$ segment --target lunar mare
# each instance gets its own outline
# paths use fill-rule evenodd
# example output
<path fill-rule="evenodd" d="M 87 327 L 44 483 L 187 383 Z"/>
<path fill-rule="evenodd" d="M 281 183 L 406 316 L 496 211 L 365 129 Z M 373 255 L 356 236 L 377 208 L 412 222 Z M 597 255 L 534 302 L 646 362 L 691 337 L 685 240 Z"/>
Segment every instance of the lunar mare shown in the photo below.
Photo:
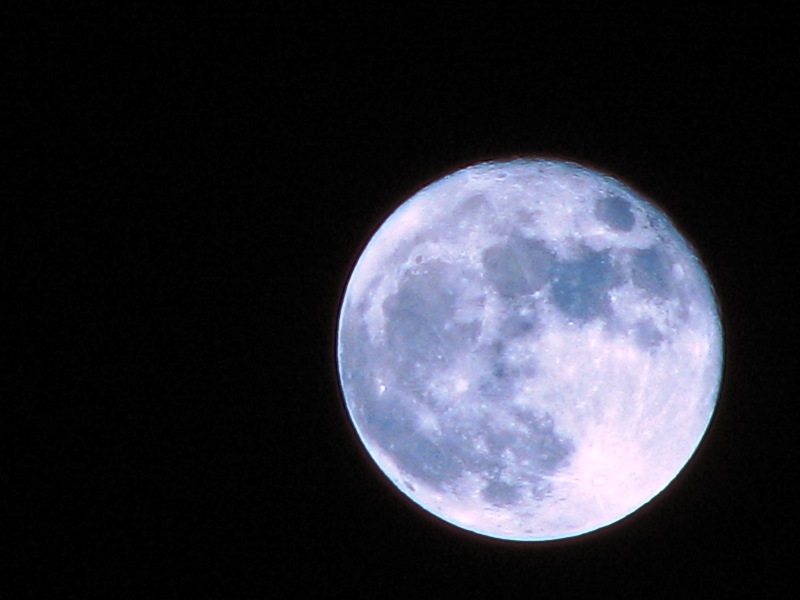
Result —
<path fill-rule="evenodd" d="M 722 363 L 722 332 L 713 289 L 696 254 L 659 209 L 613 178 L 572 163 L 533 159 L 475 164 L 435 182 L 401 205 L 376 232 L 357 262 L 347 286 L 340 313 L 337 352 L 341 385 L 348 413 L 367 451 L 395 486 L 421 507 L 453 525 L 492 537 L 515 540 L 548 540 L 578 535 L 614 523 L 648 502 L 671 482 L 694 453 L 712 418 L 720 383 Z"/>

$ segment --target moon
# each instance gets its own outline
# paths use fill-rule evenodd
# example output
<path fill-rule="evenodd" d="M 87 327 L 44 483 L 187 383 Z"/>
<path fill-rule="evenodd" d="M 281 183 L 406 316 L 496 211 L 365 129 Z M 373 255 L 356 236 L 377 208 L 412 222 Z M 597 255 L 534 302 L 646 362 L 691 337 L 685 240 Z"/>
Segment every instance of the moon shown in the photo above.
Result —
<path fill-rule="evenodd" d="M 397 208 L 375 233 L 356 262 L 345 290 L 338 319 L 337 354 L 340 383 L 348 415 L 367 452 L 393 485 L 420 507 L 456 527 L 494 538 L 523 541 L 545 541 L 581 535 L 615 523 L 640 508 L 668 486 L 695 453 L 714 412 L 723 372 L 722 329 L 714 290 L 698 255 L 659 208 L 613 177 L 572 162 L 527 158 L 476 164 L 453 173 L 424 188 Z"/>

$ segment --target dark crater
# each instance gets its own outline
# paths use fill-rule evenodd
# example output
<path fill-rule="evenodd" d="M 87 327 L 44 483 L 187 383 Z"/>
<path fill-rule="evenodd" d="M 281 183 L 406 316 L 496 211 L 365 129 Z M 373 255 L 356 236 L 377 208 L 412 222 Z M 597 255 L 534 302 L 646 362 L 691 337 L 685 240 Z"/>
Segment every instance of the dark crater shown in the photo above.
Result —
<path fill-rule="evenodd" d="M 664 336 L 655 324 L 650 319 L 638 321 L 633 330 L 634 340 L 639 347 L 644 350 L 651 350 L 659 347 L 664 340 Z"/>
<path fill-rule="evenodd" d="M 387 320 L 387 361 L 393 367 L 399 378 L 413 388 L 428 380 L 430 373 L 452 363 L 456 357 L 471 347 L 480 332 L 480 324 L 476 322 L 465 324 L 454 321 L 459 289 L 454 283 L 456 268 L 436 261 L 423 264 L 404 275 L 397 293 L 386 298 L 382 307 Z"/>
<path fill-rule="evenodd" d="M 362 412 L 364 429 L 367 436 L 393 457 L 400 467 L 414 477 L 424 481 L 439 489 L 444 483 L 458 478 L 464 471 L 463 452 L 456 451 L 461 445 L 452 448 L 452 443 L 437 443 L 417 427 L 415 412 L 409 408 L 401 398 L 395 396 L 382 399 L 372 398 L 364 404 Z"/>
<path fill-rule="evenodd" d="M 538 320 L 532 316 L 518 314 L 514 314 L 502 323 L 500 331 L 505 339 L 511 339 L 535 333 L 540 329 L 540 324 Z"/>
<path fill-rule="evenodd" d="M 642 250 L 638 250 L 633 253 L 631 263 L 631 279 L 634 285 L 647 292 L 658 297 L 665 298 L 670 296 L 672 291 L 671 274 L 671 262 L 663 252 L 656 248 L 649 248 Z"/>
<path fill-rule="evenodd" d="M 477 423 L 448 426 L 445 422 L 441 433 L 431 433 L 419 429 L 413 402 L 396 395 L 381 397 L 370 395 L 359 408 L 359 422 L 368 438 L 390 455 L 405 472 L 437 489 L 443 489 L 466 472 L 478 473 L 488 482 L 484 498 L 492 502 L 511 503 L 521 494 L 521 489 L 510 490 L 505 484 L 499 485 L 498 477 L 509 465 L 504 464 L 503 453 L 509 451 L 513 457 L 512 462 L 525 476 L 527 482 L 535 482 L 544 475 L 555 471 L 567 462 L 574 450 L 572 442 L 556 435 L 551 416 L 522 411 L 520 417 L 526 426 L 525 430 L 513 431 L 498 428 L 491 423 Z M 487 447 L 479 451 L 476 443 L 482 437 Z"/>
<path fill-rule="evenodd" d="M 555 264 L 552 285 L 552 297 L 557 307 L 569 317 L 583 321 L 602 316 L 607 316 L 610 312 L 608 297 L 608 291 L 620 281 L 614 270 L 610 256 L 607 252 L 596 252 L 585 248 L 579 260 L 558 262 Z"/>
<path fill-rule="evenodd" d="M 528 433 L 510 447 L 512 452 L 520 459 L 529 461 L 534 466 L 538 472 L 552 473 L 564 464 L 574 451 L 574 444 L 569 440 L 561 437 L 555 432 L 553 418 L 547 413 L 540 415 L 530 410 L 520 409 L 516 412 L 521 421 L 527 425 Z"/>
<path fill-rule="evenodd" d="M 522 492 L 520 487 L 498 480 L 490 480 L 482 490 L 481 495 L 484 500 L 498 506 L 505 506 L 517 504 L 521 500 Z"/>
<path fill-rule="evenodd" d="M 478 352 L 487 357 L 487 364 L 485 370 L 478 375 L 478 389 L 480 394 L 496 402 L 506 401 L 511 397 L 514 380 L 518 373 L 510 367 L 504 357 L 504 345 L 502 340 L 497 340 L 488 347 L 482 347 Z"/>
<path fill-rule="evenodd" d="M 574 443 L 555 434 L 553 420 L 549 414 L 537 415 L 533 411 L 519 410 L 517 416 L 526 426 L 527 431 L 502 430 L 491 427 L 483 434 L 489 453 L 494 456 L 499 456 L 508 451 L 514 456 L 513 461 L 525 478 L 525 485 L 511 485 L 498 479 L 498 471 L 484 472 L 485 487 L 482 491 L 482 497 L 488 502 L 498 505 L 511 505 L 518 502 L 524 489 L 528 488 L 535 498 L 540 499 L 544 498 L 551 488 L 544 475 L 551 474 L 567 463 L 574 450 Z"/>
<path fill-rule="evenodd" d="M 554 430 L 552 418 L 547 414 L 538 417 L 533 412 L 520 410 L 518 416 L 526 426 L 527 431 L 498 430 L 492 427 L 483 435 L 490 453 L 498 455 L 508 450 L 520 461 L 526 461 L 533 472 L 542 473 L 552 473 L 565 463 L 574 451 L 574 444 L 570 441 L 560 437 Z"/>
<path fill-rule="evenodd" d="M 594 213 L 596 218 L 607 225 L 612 229 L 616 231 L 628 232 L 632 230 L 635 224 L 635 218 L 629 202 L 621 197 L 611 196 L 598 198 Z"/>
<path fill-rule="evenodd" d="M 522 237 L 518 235 L 513 235 L 506 241 L 488 248 L 482 255 L 482 262 L 487 278 L 502 297 L 509 298 L 532 294 L 543 287 L 548 281 L 551 275 L 554 257 L 540 242 Z"/>
<path fill-rule="evenodd" d="M 539 333 L 542 327 L 541 321 L 531 298 L 514 301 L 508 301 L 504 318 L 500 326 L 499 332 L 503 339 L 511 339 Z"/>

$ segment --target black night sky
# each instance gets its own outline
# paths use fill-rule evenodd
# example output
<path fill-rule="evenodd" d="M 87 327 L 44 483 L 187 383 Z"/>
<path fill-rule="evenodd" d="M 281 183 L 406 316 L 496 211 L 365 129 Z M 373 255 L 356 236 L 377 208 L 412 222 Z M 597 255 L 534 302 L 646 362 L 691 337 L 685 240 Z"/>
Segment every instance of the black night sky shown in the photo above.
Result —
<path fill-rule="evenodd" d="M 24 426 L 34 434 L 11 459 L 21 474 L 11 485 L 22 533 L 12 538 L 22 585 L 44 598 L 66 589 L 133 592 L 136 597 L 185 597 L 197 587 L 214 597 L 578 597 L 619 596 L 717 597 L 739 593 L 781 595 L 796 534 L 796 501 L 789 496 L 798 463 L 795 330 L 797 110 L 789 92 L 796 68 L 789 32 L 774 15 L 696 7 L 677 13 L 650 7 L 647 14 L 586 12 L 388 8 L 270 9 L 254 4 L 237 12 L 112 11 L 89 19 L 23 14 L 26 28 L 8 37 L 7 113 L 22 135 L 9 154 L 22 185 L 7 200 L 19 241 L 14 275 L 20 295 L 11 315 L 24 330 L 15 377 Z M 633 516 L 598 533 L 551 543 L 519 544 L 470 535 L 430 517 L 391 488 L 354 437 L 337 385 L 334 346 L 336 314 L 350 268 L 369 237 L 399 202 L 445 173 L 483 159 L 529 155 L 563 157 L 608 171 L 660 203 L 699 252 L 715 284 L 724 317 L 726 364 L 721 400 L 710 431 L 694 459 L 668 490 Z"/>

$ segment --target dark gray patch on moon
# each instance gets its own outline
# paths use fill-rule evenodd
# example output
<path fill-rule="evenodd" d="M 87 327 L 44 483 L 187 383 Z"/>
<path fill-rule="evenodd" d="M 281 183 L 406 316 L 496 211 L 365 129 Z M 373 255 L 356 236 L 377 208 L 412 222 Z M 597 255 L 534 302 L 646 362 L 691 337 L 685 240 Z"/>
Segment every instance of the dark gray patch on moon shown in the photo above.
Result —
<path fill-rule="evenodd" d="M 552 285 L 553 299 L 557 307 L 570 318 L 581 320 L 588 320 L 609 314 L 608 292 L 615 283 L 615 279 L 611 260 L 607 252 L 597 252 L 586 249 L 579 259 L 572 261 L 556 262 Z"/>
<path fill-rule="evenodd" d="M 541 477 L 553 472 L 566 462 L 574 450 L 574 444 L 555 433 L 552 417 L 514 408 L 511 413 L 518 425 L 510 429 L 501 428 L 478 412 L 467 418 L 462 414 L 458 421 L 449 421 L 444 408 L 430 405 L 439 420 L 437 431 L 421 429 L 419 410 L 424 399 L 401 381 L 395 381 L 396 391 L 381 394 L 369 389 L 364 380 L 355 389 L 346 384 L 346 393 L 360 390 L 360 404 L 354 409 L 364 434 L 392 458 L 404 472 L 436 489 L 445 489 L 468 471 L 478 475 L 486 482 L 484 498 L 493 503 L 503 505 L 515 503 L 524 490 L 530 488 L 532 494 L 542 486 Z M 490 378 L 497 379 L 500 386 L 493 397 L 498 407 L 508 407 L 509 392 L 501 387 L 513 383 L 514 374 L 506 371 L 499 357 L 494 364 Z M 498 475 L 511 470 L 528 482 L 522 487 L 510 486 L 497 480 Z M 366 357 L 364 367 L 375 362 Z M 486 390 L 479 390 L 478 394 L 486 398 Z M 473 400 L 465 398 L 464 402 L 472 404 Z"/>
<path fill-rule="evenodd" d="M 512 391 L 513 379 L 508 372 L 506 366 L 501 362 L 495 362 L 492 366 L 491 373 L 486 374 L 479 379 L 478 388 L 480 396 L 485 400 L 491 401 L 495 403 L 505 401 Z"/>
<path fill-rule="evenodd" d="M 524 299 L 522 302 L 506 302 L 503 312 L 503 320 L 500 326 L 499 332 L 502 338 L 507 340 L 537 334 L 541 331 L 542 325 L 534 304 Z"/>
<path fill-rule="evenodd" d="M 502 459 L 499 454 L 481 451 L 476 443 L 480 435 L 479 430 L 480 424 L 474 423 L 463 423 L 459 425 L 448 425 L 446 422 L 439 442 L 442 448 L 458 456 L 466 471 L 477 473 L 487 473 L 494 474 L 499 473 L 503 466 Z"/>
<path fill-rule="evenodd" d="M 639 347 L 645 350 L 650 350 L 658 347 L 664 341 L 664 336 L 655 324 L 651 320 L 647 319 L 638 322 L 635 327 L 634 332 L 634 340 Z"/>
<path fill-rule="evenodd" d="M 575 447 L 572 441 L 558 435 L 554 428 L 554 422 L 550 414 L 538 415 L 529 410 L 519 409 L 518 414 L 522 422 L 527 425 L 527 433 L 519 438 L 511 448 L 512 452 L 520 459 L 526 461 L 535 466 L 536 471 L 542 473 L 552 473 L 564 464 L 569 457 L 574 451 Z"/>
<path fill-rule="evenodd" d="M 555 432 L 552 418 L 548 415 L 538 416 L 530 411 L 518 410 L 518 417 L 525 426 L 522 430 L 495 429 L 490 427 L 483 435 L 490 452 L 498 454 L 508 450 L 521 461 L 525 461 L 529 468 L 534 472 L 540 474 L 552 473 L 564 464 L 574 451 L 574 445 L 571 441 L 561 437 Z"/>
<path fill-rule="evenodd" d="M 487 368 L 477 376 L 479 381 L 478 387 L 480 394 L 486 399 L 497 401 L 505 401 L 511 396 L 514 380 L 517 374 L 514 370 L 510 368 L 503 356 L 504 346 L 502 340 L 497 340 L 488 347 L 482 347 L 478 349 L 478 354 L 487 357 Z"/>
<path fill-rule="evenodd" d="M 482 262 L 488 279 L 502 297 L 511 298 L 522 295 L 530 295 L 543 287 L 549 279 L 553 262 L 553 255 L 547 251 L 541 242 L 513 235 L 506 241 L 488 248 L 482 255 Z"/>
<path fill-rule="evenodd" d="M 600 197 L 596 205 L 594 214 L 596 218 L 607 225 L 612 229 L 617 231 L 628 232 L 633 229 L 635 222 L 635 218 L 629 202 L 617 196 Z"/>
<path fill-rule="evenodd" d="M 484 434 L 484 438 L 490 453 L 493 453 L 498 455 L 514 444 L 516 437 L 516 433 L 506 430 L 497 430 L 493 428 L 489 428 Z"/>
<path fill-rule="evenodd" d="M 428 262 L 405 274 L 396 293 L 386 298 L 382 307 L 387 320 L 386 331 L 390 362 L 394 364 L 398 377 L 416 379 L 420 382 L 426 381 L 428 374 L 454 361 L 457 355 L 470 348 L 480 331 L 480 322 L 460 323 L 454 321 L 458 291 L 451 281 L 454 268 L 440 262 Z"/>
<path fill-rule="evenodd" d="M 513 505 L 517 503 L 521 500 L 521 493 L 518 486 L 514 486 L 502 481 L 496 480 L 491 480 L 481 492 L 481 495 L 484 500 L 493 504 L 502 506 Z"/>
<path fill-rule="evenodd" d="M 550 490 L 550 485 L 543 477 L 555 472 L 567 463 L 574 452 L 575 446 L 573 442 L 558 435 L 554 429 L 553 419 L 549 414 L 539 415 L 530 410 L 516 409 L 517 424 L 525 426 L 512 429 L 500 429 L 490 425 L 482 435 L 486 445 L 488 454 L 499 457 L 508 452 L 513 457 L 508 464 L 503 464 L 502 468 L 525 482 L 516 486 L 497 480 L 497 473 L 492 471 L 483 473 L 486 486 L 481 493 L 484 499 L 494 504 L 502 505 L 513 504 L 518 501 L 522 490 L 527 488 L 535 498 L 542 499 Z"/>
<path fill-rule="evenodd" d="M 369 436 L 379 442 L 381 446 L 389 450 L 395 449 L 401 446 L 413 436 L 415 425 L 414 415 L 406 407 L 400 398 L 391 394 L 384 398 L 378 398 L 373 395 L 365 399 L 362 406 L 363 422 L 366 432 Z"/>
<path fill-rule="evenodd" d="M 431 440 L 426 434 L 418 429 L 415 413 L 402 399 L 396 396 L 377 398 L 373 396 L 365 404 L 362 411 L 365 433 L 380 447 L 394 458 L 397 463 L 405 472 L 438 488 L 444 483 L 460 476 L 464 469 L 459 456 Z"/>
<path fill-rule="evenodd" d="M 377 392 L 375 381 L 375 366 L 369 353 L 370 345 L 363 342 L 368 339 L 367 327 L 363 319 L 354 319 L 343 324 L 339 333 L 340 341 L 340 375 L 345 394 L 348 398 L 352 398 L 354 408 L 359 408 L 370 401 Z"/>
<path fill-rule="evenodd" d="M 444 484 L 457 478 L 463 473 L 463 465 L 459 456 L 442 447 L 423 434 L 417 432 L 409 438 L 407 443 L 393 453 L 400 467 L 413 476 L 426 482 L 436 488 L 441 488 Z"/>
<path fill-rule="evenodd" d="M 532 496 L 539 501 L 543 500 L 552 493 L 552 484 L 544 478 L 535 478 L 530 485 Z"/>
<path fill-rule="evenodd" d="M 471 216 L 487 203 L 484 193 L 479 193 L 474 195 L 462 202 L 456 214 L 458 216 Z"/>
<path fill-rule="evenodd" d="M 540 327 L 538 320 L 531 315 L 527 315 L 516 313 L 508 317 L 503 323 L 500 330 L 502 335 L 507 339 L 512 339 L 528 335 L 537 331 Z"/>
<path fill-rule="evenodd" d="M 634 285 L 651 294 L 664 298 L 669 296 L 671 292 L 670 262 L 657 248 L 649 248 L 648 249 L 638 250 L 634 253 L 631 265 L 631 279 Z"/>

